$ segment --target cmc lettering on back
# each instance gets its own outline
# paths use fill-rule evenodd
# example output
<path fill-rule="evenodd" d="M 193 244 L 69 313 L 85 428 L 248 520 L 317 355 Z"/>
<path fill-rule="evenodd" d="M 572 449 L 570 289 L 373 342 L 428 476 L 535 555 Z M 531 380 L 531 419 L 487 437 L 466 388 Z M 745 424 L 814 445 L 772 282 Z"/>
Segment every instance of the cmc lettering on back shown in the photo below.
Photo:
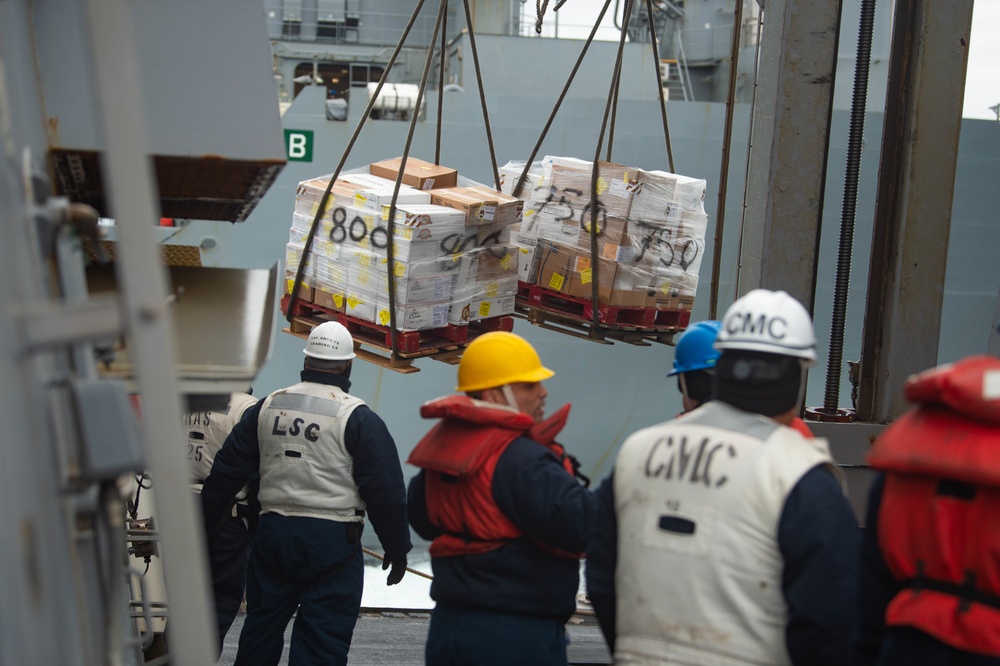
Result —
<path fill-rule="evenodd" d="M 653 444 L 645 464 L 645 475 L 650 478 L 661 478 L 669 481 L 673 480 L 682 481 L 718 488 L 727 482 L 727 476 L 717 470 L 719 460 L 734 459 L 738 453 L 733 445 L 715 442 L 706 437 L 697 442 L 689 440 L 686 436 L 678 436 L 669 435 L 660 438 Z"/>
<path fill-rule="evenodd" d="M 731 335 L 754 336 L 767 336 L 776 340 L 783 339 L 787 333 L 787 323 L 784 318 L 777 316 L 769 316 L 765 314 L 759 314 L 748 312 L 736 312 L 725 323 L 725 331 Z"/>
<path fill-rule="evenodd" d="M 289 424 L 287 415 L 279 414 L 274 419 L 272 430 L 272 435 L 279 436 L 297 437 L 301 435 L 306 440 L 312 442 L 318 441 L 320 425 L 314 423 L 309 423 L 303 427 L 306 423 L 305 419 L 298 417 L 292 418 Z"/>

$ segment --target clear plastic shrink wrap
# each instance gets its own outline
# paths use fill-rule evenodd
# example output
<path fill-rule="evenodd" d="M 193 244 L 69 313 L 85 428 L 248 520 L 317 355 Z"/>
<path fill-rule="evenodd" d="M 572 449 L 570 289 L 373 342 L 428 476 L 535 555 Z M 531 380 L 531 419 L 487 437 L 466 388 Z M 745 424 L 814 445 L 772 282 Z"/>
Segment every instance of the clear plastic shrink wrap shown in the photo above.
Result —
<path fill-rule="evenodd" d="M 572 158 L 548 156 L 532 165 L 519 196 L 525 202 L 522 222 L 513 228 L 513 241 L 518 246 L 519 280 L 574 298 L 592 300 L 594 275 L 590 231 L 592 218 L 597 218 L 598 298 L 600 303 L 614 306 L 666 309 L 690 309 L 693 304 L 705 242 L 707 218 L 704 208 L 705 180 L 661 171 L 647 171 L 605 162 L 599 162 L 596 212 L 591 211 L 592 163 Z M 500 169 L 502 190 L 512 191 L 526 163 L 512 161 Z"/>
<path fill-rule="evenodd" d="M 410 158 L 402 179 L 423 186 L 423 190 L 402 184 L 397 201 L 392 242 L 393 263 L 389 267 L 389 207 L 399 162 L 398 158 L 370 165 L 374 175 L 366 168 L 341 175 L 334 184 L 307 263 L 313 303 L 382 326 L 390 326 L 389 273 L 394 277 L 397 330 L 406 331 L 425 330 L 512 314 L 517 286 L 517 248 L 511 242 L 510 226 L 521 219 L 523 202 L 432 164 Z M 297 268 L 306 236 L 329 180 L 329 175 L 299 183 L 286 255 L 286 274 Z"/>

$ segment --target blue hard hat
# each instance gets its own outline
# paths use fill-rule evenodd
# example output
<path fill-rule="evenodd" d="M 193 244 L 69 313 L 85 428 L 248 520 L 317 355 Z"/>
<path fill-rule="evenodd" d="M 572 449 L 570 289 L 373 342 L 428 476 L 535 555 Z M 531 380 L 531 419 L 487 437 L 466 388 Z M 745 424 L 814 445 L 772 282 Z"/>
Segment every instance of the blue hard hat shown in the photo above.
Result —
<path fill-rule="evenodd" d="M 676 345 L 672 371 L 667 374 L 671 376 L 692 371 L 714 368 L 721 353 L 713 346 L 721 327 L 721 322 L 713 320 L 707 320 L 693 324 L 680 337 Z"/>

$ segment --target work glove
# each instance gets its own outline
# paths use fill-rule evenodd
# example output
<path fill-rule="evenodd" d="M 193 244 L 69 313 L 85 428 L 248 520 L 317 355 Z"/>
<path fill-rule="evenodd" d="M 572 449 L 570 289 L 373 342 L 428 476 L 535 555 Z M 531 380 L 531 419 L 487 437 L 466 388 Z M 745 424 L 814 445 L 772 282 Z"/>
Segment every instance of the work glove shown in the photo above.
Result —
<path fill-rule="evenodd" d="M 406 572 L 407 562 L 406 555 L 391 558 L 387 556 L 383 559 L 382 570 L 384 571 L 392 567 L 387 578 L 387 586 L 391 586 L 399 583 Z"/>

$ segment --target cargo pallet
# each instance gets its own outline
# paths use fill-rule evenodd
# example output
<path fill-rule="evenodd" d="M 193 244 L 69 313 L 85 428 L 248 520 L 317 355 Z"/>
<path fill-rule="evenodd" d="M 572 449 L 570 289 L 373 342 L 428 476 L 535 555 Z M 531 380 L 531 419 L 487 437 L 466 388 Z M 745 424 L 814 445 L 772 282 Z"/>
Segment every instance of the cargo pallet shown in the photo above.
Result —
<path fill-rule="evenodd" d="M 599 324 L 595 326 L 593 321 L 594 307 L 593 300 L 570 296 L 532 284 L 519 281 L 514 314 L 539 327 L 591 340 L 603 344 L 611 344 L 615 340 L 641 346 L 650 346 L 650 343 L 673 344 L 674 336 L 686 329 L 690 321 L 691 311 L 681 308 L 660 309 L 599 304 L 597 309 Z"/>
<path fill-rule="evenodd" d="M 432 329 L 416 331 L 397 331 L 397 352 L 392 354 L 392 337 L 390 327 L 357 318 L 344 313 L 308 302 L 297 301 L 293 310 L 293 315 L 290 325 L 281 331 L 306 339 L 313 328 L 327 321 L 338 321 L 348 329 L 355 341 L 355 352 L 359 358 L 404 374 L 419 372 L 419 368 L 412 366 L 415 359 L 430 358 L 450 364 L 457 364 L 466 346 L 480 334 L 492 331 L 511 331 L 513 327 L 513 315 L 499 316 L 471 322 L 467 325 L 453 325 Z M 286 294 L 281 299 L 281 311 L 286 314 L 290 297 Z"/>

